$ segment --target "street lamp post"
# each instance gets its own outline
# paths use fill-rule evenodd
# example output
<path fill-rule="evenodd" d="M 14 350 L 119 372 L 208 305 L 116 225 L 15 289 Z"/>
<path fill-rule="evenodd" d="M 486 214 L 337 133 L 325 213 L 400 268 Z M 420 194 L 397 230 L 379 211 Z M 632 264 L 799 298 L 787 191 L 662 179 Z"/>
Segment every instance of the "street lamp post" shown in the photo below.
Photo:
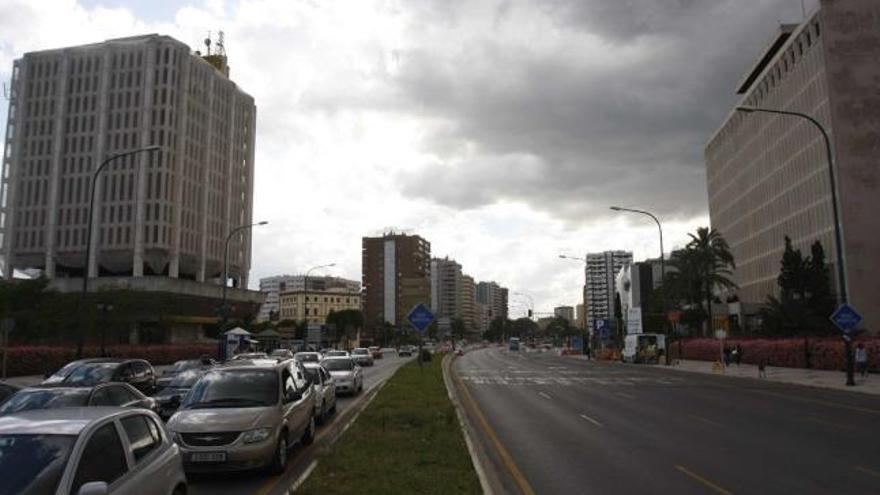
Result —
<path fill-rule="evenodd" d="M 315 266 L 307 270 L 304 278 L 303 299 L 303 306 L 304 322 L 305 326 L 304 331 L 304 341 L 308 334 L 308 307 L 307 303 L 308 293 L 308 282 L 309 276 L 312 271 L 324 268 L 328 268 L 336 266 L 335 262 L 332 263 Z"/>
<path fill-rule="evenodd" d="M 145 147 L 131 150 L 108 156 L 105 160 L 101 162 L 95 170 L 92 175 L 91 185 L 89 193 L 89 206 L 87 212 L 87 233 L 85 241 L 85 247 L 83 265 L 83 274 L 81 298 L 81 307 L 86 308 L 85 301 L 87 296 L 88 288 L 89 270 L 93 229 L 93 221 L 96 185 L 100 174 L 106 167 L 114 161 L 125 157 L 145 152 L 159 151 L 161 146 L 153 145 Z M 82 320 L 77 338 L 77 358 L 81 358 L 84 342 L 84 331 L 85 321 Z"/>
<path fill-rule="evenodd" d="M 667 337 L 667 348 L 664 353 L 666 357 L 666 365 L 671 364 L 669 349 L 671 342 L 671 328 L 668 322 L 668 316 L 666 313 L 668 309 L 666 289 L 664 286 L 665 278 L 665 260 L 663 240 L 663 233 L 661 224 L 658 218 L 650 212 L 643 210 L 629 208 L 625 208 L 617 206 L 611 206 L 610 209 L 614 211 L 635 213 L 649 216 L 656 223 L 659 232 L 660 254 L 661 276 L 661 281 L 660 285 L 662 293 L 662 299 L 663 319 Z M 708 313 L 711 315 L 711 301 Z"/>
<path fill-rule="evenodd" d="M 229 256 L 229 245 L 233 235 L 247 229 L 257 226 L 267 225 L 269 221 L 260 221 L 260 222 L 238 226 L 230 231 L 225 240 L 224 253 L 223 275 L 222 284 L 221 309 L 221 317 L 220 334 L 225 333 L 228 318 L 227 301 L 227 291 Z"/>
<path fill-rule="evenodd" d="M 838 287 L 840 304 L 848 304 L 848 297 L 841 225 L 839 217 L 838 199 L 831 141 L 826 130 L 823 125 L 810 115 L 801 112 L 746 106 L 738 106 L 735 111 L 746 113 L 766 113 L 797 117 L 808 121 L 821 133 L 825 146 L 832 202 L 832 209 L 835 235 L 838 281 Z M 855 386 L 851 340 L 849 338 L 844 338 L 846 357 L 846 386 Z"/>

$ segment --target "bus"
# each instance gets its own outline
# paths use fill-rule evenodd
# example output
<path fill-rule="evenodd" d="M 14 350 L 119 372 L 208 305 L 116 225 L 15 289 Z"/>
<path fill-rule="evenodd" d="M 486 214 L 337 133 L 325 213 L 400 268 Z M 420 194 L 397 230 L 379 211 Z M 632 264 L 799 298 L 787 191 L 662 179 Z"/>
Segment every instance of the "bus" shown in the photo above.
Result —
<path fill-rule="evenodd" d="M 520 349 L 520 339 L 517 337 L 511 337 L 509 341 L 509 350 L 512 351 L 519 351 Z"/>

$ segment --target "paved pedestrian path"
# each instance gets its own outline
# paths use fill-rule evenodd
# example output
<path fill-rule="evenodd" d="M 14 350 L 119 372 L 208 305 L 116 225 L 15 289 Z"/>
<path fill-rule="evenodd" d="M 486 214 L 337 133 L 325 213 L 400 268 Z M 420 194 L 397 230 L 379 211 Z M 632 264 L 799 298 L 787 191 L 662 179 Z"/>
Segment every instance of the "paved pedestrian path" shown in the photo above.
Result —
<path fill-rule="evenodd" d="M 777 382 L 811 386 L 880 395 L 880 375 L 869 375 L 863 379 L 857 372 L 855 378 L 856 386 L 845 386 L 846 378 L 844 371 L 817 370 L 766 366 L 766 380 Z M 706 361 L 682 360 L 669 367 L 662 364 L 655 366 L 686 372 L 700 373 L 740 377 L 759 378 L 758 366 L 750 364 L 732 365 L 726 367 L 722 365 Z"/>

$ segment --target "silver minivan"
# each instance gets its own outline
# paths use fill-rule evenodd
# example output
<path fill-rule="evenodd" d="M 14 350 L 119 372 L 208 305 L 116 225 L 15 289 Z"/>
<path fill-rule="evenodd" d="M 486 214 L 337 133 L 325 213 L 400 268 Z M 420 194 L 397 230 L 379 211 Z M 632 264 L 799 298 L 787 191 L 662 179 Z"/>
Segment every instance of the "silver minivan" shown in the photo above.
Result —
<path fill-rule="evenodd" d="M 178 410 L 169 420 L 167 426 L 172 431 L 175 442 L 181 447 L 185 470 L 191 472 L 239 471 L 266 468 L 276 473 L 284 472 L 287 461 L 288 449 L 297 441 L 307 445 L 313 441 L 315 432 L 315 392 L 304 371 L 302 364 L 293 359 L 279 363 L 272 361 L 235 361 L 208 371 L 191 389 Z"/>
<path fill-rule="evenodd" d="M 0 417 L 0 495 L 54 494 L 59 495 L 136 495 L 184 495 L 188 490 L 178 446 L 170 439 L 157 415 L 151 411 L 113 407 L 83 407 L 25 411 Z"/>

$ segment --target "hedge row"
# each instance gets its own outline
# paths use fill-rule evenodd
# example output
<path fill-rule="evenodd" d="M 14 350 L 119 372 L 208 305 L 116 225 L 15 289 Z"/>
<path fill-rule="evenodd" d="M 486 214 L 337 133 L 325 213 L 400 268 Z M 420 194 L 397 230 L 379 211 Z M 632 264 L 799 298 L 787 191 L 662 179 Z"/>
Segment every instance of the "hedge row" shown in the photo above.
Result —
<path fill-rule="evenodd" d="M 732 348 L 739 345 L 742 352 L 741 359 L 742 363 L 757 364 L 763 360 L 770 366 L 806 368 L 807 354 L 805 347 L 809 350 L 810 367 L 814 369 L 841 370 L 845 369 L 845 354 L 843 341 L 839 338 L 811 338 L 761 339 L 740 339 L 734 338 L 725 340 L 725 347 Z M 705 338 L 698 338 L 681 341 L 681 355 L 683 359 L 715 361 L 720 359 L 720 344 L 718 340 Z M 863 337 L 854 342 L 853 349 L 859 343 L 865 344 L 868 354 L 869 364 L 872 369 L 880 367 L 880 338 L 870 337 Z M 673 357 L 679 357 L 679 342 L 673 342 L 670 351 Z"/>
<path fill-rule="evenodd" d="M 76 359 L 76 345 L 64 346 L 15 346 L 8 349 L 7 376 L 43 375 L 48 372 L 53 372 L 67 363 Z M 178 345 L 122 345 L 110 346 L 106 348 L 110 356 L 145 359 L 154 365 L 162 365 L 171 364 L 178 360 L 198 357 L 202 355 L 216 355 L 218 346 L 210 344 L 180 344 Z M 97 357 L 101 355 L 100 348 L 88 346 L 83 349 L 83 358 Z"/>

